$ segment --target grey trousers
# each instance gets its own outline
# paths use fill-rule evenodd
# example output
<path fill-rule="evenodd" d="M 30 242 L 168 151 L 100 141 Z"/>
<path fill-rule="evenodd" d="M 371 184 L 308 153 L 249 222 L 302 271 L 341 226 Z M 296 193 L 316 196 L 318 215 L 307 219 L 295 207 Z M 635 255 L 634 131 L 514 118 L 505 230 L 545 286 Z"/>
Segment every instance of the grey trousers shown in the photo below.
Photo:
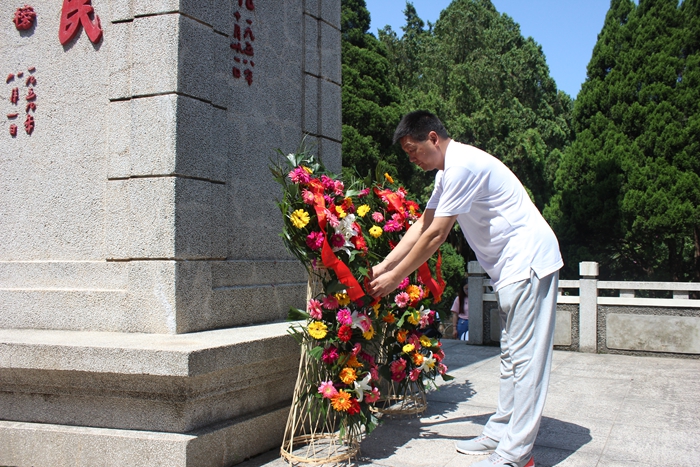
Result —
<path fill-rule="evenodd" d="M 501 327 L 501 353 L 499 398 L 497 411 L 489 420 L 484 429 L 483 434 L 499 442 L 496 453 L 509 461 L 518 462 L 528 458 L 534 445 L 545 403 L 551 366 L 559 271 L 539 279 L 532 270 L 530 279 L 505 286 L 496 293 L 500 313 Z"/>

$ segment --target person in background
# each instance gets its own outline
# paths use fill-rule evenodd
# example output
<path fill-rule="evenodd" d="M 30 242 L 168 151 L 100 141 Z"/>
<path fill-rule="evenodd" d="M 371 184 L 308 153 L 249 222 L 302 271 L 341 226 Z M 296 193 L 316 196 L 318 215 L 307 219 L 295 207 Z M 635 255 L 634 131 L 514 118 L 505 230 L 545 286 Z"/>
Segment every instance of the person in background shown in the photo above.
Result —
<path fill-rule="evenodd" d="M 452 314 L 453 332 L 453 338 L 466 341 L 468 338 L 468 331 L 469 327 L 468 322 L 469 315 L 468 292 L 468 281 L 465 279 L 462 283 L 451 309 Z"/>

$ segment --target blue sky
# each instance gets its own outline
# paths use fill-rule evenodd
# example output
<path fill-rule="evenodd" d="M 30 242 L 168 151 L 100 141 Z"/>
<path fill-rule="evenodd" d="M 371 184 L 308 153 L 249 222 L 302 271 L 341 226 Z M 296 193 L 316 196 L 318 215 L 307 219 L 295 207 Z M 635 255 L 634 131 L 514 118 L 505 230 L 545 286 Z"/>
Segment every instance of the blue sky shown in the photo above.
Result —
<path fill-rule="evenodd" d="M 522 35 L 526 37 L 531 36 L 542 47 L 550 70 L 550 74 L 556 82 L 558 87 L 575 99 L 586 76 L 586 68 L 610 4 L 610 0 L 491 0 L 499 13 L 505 13 L 520 25 Z M 378 30 L 389 24 L 398 34 L 402 34 L 401 27 L 405 24 L 403 11 L 407 0 L 365 0 L 371 15 L 371 24 L 370 31 L 376 35 Z M 452 0 L 412 0 L 420 19 L 434 23 L 438 19 L 440 12 L 450 4 Z"/>

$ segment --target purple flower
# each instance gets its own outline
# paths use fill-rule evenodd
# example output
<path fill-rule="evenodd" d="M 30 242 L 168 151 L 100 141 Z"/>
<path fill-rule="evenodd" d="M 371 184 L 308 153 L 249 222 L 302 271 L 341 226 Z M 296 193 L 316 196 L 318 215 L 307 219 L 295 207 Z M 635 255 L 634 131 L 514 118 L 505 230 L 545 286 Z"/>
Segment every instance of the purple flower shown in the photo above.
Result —
<path fill-rule="evenodd" d="M 352 316 L 350 310 L 346 308 L 341 308 L 337 313 L 336 320 L 337 318 L 338 323 L 342 325 L 346 325 L 350 326 L 352 323 Z"/>

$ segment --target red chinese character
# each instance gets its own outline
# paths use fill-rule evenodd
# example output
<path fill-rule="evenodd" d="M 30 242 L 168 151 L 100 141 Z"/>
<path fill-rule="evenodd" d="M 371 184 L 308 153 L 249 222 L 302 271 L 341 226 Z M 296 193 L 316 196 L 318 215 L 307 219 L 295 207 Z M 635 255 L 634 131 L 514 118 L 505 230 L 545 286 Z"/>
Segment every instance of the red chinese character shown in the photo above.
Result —
<path fill-rule="evenodd" d="M 13 104 L 17 104 L 19 99 L 19 90 L 16 86 L 12 91 L 10 99 L 10 102 Z"/>
<path fill-rule="evenodd" d="M 17 117 L 18 115 L 18 113 L 10 113 L 6 115 L 8 119 L 13 119 Z"/>
<path fill-rule="evenodd" d="M 254 4 L 253 0 L 246 0 L 245 3 L 246 8 L 251 11 L 255 10 L 254 9 Z M 243 0 L 238 0 L 239 6 L 240 8 L 243 4 Z"/>
<path fill-rule="evenodd" d="M 246 42 L 246 47 L 240 52 L 242 53 L 249 56 L 254 56 L 254 51 L 252 45 L 248 42 Z"/>
<path fill-rule="evenodd" d="M 240 12 L 236 11 L 234 14 L 234 16 L 236 19 L 236 21 L 240 20 L 241 16 Z"/>
<path fill-rule="evenodd" d="M 251 70 L 249 69 L 247 69 L 244 71 L 245 79 L 250 87 L 251 84 L 252 86 L 253 78 L 253 74 Z"/>
<path fill-rule="evenodd" d="M 32 6 L 25 5 L 24 7 L 21 7 L 16 10 L 13 21 L 15 25 L 17 30 L 27 30 L 31 28 L 34 23 L 36 16 L 36 14 Z"/>
<path fill-rule="evenodd" d="M 27 86 L 32 85 L 36 85 L 36 79 L 35 77 L 30 75 L 27 79 L 25 85 Z"/>
<path fill-rule="evenodd" d="M 28 114 L 24 123 L 25 129 L 28 135 L 31 135 L 33 131 L 34 127 L 34 118 L 32 115 Z"/>
<path fill-rule="evenodd" d="M 241 74 L 240 69 L 236 67 L 233 67 L 233 76 L 236 78 L 240 78 Z"/>
<path fill-rule="evenodd" d="M 102 35 L 101 23 L 98 15 L 94 14 L 94 9 L 91 5 L 91 0 L 63 0 L 59 32 L 59 39 L 61 44 L 64 45 L 75 37 L 81 23 L 92 43 L 95 43 L 99 41 Z M 94 19 L 90 18 L 94 16 Z"/>
<path fill-rule="evenodd" d="M 6 83 L 8 83 L 13 80 L 14 80 L 15 76 L 15 75 L 11 73 L 7 76 L 6 81 Z"/>
<path fill-rule="evenodd" d="M 235 50 L 239 52 L 243 52 L 242 51 L 241 43 L 239 42 L 237 43 L 231 43 L 230 46 L 233 50 Z"/>
<path fill-rule="evenodd" d="M 26 107 L 25 113 L 29 113 L 30 109 L 32 111 L 36 111 L 36 104 L 33 102 L 29 102 Z"/>
<path fill-rule="evenodd" d="M 252 29 L 249 27 L 247 27 L 244 33 L 244 38 L 248 38 L 252 41 L 256 40 L 255 39 Z"/>
<path fill-rule="evenodd" d="M 11 126 L 10 124 L 9 130 L 10 134 L 12 137 L 16 137 L 17 133 L 17 125 L 13 124 Z"/>
<path fill-rule="evenodd" d="M 27 95 L 25 100 L 30 101 L 36 99 L 37 95 L 34 93 L 34 89 L 30 87 Z"/>
<path fill-rule="evenodd" d="M 234 30 L 233 37 L 239 41 L 241 41 L 241 29 L 239 25 L 237 24 L 234 25 Z"/>

